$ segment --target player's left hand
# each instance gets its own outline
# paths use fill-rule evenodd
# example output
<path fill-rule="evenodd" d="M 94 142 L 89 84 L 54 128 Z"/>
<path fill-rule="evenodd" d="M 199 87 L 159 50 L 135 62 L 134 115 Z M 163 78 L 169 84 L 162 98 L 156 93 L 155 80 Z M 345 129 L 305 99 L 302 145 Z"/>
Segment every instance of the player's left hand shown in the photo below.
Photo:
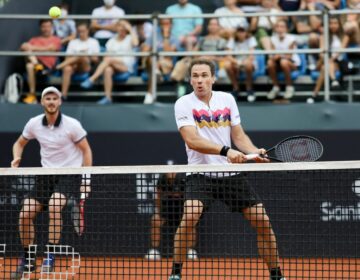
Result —
<path fill-rule="evenodd" d="M 244 154 L 239 151 L 233 149 L 229 149 L 227 154 L 227 158 L 228 162 L 233 163 L 245 163 L 247 160 L 245 154 Z"/>
<path fill-rule="evenodd" d="M 271 161 L 267 158 L 266 150 L 263 148 L 258 149 L 256 152 L 256 153 L 260 155 L 258 157 L 254 158 L 254 161 L 258 163 L 267 163 Z"/>

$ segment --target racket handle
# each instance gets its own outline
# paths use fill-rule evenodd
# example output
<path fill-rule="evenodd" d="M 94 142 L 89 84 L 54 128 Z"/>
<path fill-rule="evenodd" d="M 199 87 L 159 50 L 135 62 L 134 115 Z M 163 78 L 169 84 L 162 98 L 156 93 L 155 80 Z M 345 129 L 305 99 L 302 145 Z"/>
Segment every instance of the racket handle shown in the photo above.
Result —
<path fill-rule="evenodd" d="M 80 196 L 80 200 L 85 200 L 86 198 L 86 194 L 82 192 Z"/>
<path fill-rule="evenodd" d="M 247 160 L 252 160 L 259 157 L 261 155 L 257 154 L 249 154 L 245 155 L 245 156 Z"/>

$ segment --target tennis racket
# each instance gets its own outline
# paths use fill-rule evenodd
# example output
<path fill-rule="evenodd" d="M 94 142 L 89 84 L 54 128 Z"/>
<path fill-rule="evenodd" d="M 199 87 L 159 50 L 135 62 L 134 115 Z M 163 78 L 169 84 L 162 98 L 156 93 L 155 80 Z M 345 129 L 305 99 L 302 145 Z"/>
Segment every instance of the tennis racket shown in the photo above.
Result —
<path fill-rule="evenodd" d="M 80 236 L 84 233 L 85 227 L 85 214 L 84 210 L 86 195 L 85 193 L 81 193 L 80 199 L 79 203 L 76 202 L 72 209 L 72 213 L 71 214 L 74 227 L 75 230 L 78 235 Z"/>
<path fill-rule="evenodd" d="M 323 146 L 319 140 L 313 137 L 304 135 L 299 135 L 287 138 L 283 140 L 273 147 L 267 150 L 267 158 L 275 161 L 282 162 L 311 162 L 316 161 L 322 156 L 323 152 Z M 258 154 L 248 154 L 246 156 L 249 161 L 259 156 Z"/>

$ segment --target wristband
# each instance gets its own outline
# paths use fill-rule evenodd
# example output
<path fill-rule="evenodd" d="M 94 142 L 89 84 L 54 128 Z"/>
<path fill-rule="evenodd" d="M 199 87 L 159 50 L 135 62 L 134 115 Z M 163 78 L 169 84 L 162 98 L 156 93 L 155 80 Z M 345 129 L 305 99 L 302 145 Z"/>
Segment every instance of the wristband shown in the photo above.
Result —
<path fill-rule="evenodd" d="M 228 152 L 230 149 L 231 148 L 227 146 L 223 146 L 220 152 L 220 156 L 221 155 L 226 157 Z"/>

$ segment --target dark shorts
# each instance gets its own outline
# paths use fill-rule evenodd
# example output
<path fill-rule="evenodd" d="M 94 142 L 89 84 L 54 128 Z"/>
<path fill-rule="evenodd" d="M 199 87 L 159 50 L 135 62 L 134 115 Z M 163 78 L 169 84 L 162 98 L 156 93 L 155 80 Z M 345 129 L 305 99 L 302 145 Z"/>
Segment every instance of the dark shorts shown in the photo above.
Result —
<path fill-rule="evenodd" d="M 245 208 L 251 207 L 262 202 L 259 197 L 251 186 L 247 180 L 245 175 L 241 174 L 225 177 L 212 178 L 207 176 L 197 174 L 189 176 L 187 178 L 185 197 L 186 200 L 200 200 L 204 205 L 206 211 L 211 204 L 216 200 L 224 203 L 229 207 L 232 212 L 241 212 Z"/>
<path fill-rule="evenodd" d="M 160 211 L 161 216 L 168 224 L 177 225 L 180 223 L 183 214 L 184 200 L 184 199 L 180 197 L 178 198 L 163 198 L 161 202 L 161 206 Z"/>
<path fill-rule="evenodd" d="M 24 199 L 29 198 L 39 201 L 42 205 L 47 206 L 49 200 L 53 193 L 60 193 L 64 195 L 68 199 L 71 197 L 78 198 L 80 194 L 81 179 L 81 175 L 46 175 L 40 176 L 40 175 L 35 177 L 35 183 L 24 196 Z"/>

